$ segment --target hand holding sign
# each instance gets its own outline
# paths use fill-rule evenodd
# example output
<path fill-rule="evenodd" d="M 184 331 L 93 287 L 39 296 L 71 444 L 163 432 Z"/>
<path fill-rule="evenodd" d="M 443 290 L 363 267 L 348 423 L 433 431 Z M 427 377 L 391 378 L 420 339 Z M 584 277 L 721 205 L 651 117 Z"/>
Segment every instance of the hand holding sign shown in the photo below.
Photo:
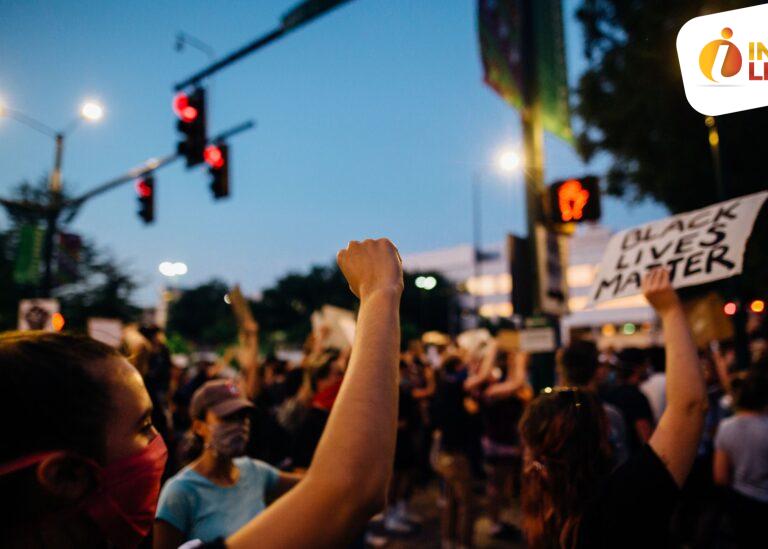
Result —
<path fill-rule="evenodd" d="M 676 292 L 671 285 L 669 271 L 664 268 L 655 268 L 647 273 L 644 277 L 642 283 L 643 294 L 660 316 L 673 308 L 682 307 Z"/>

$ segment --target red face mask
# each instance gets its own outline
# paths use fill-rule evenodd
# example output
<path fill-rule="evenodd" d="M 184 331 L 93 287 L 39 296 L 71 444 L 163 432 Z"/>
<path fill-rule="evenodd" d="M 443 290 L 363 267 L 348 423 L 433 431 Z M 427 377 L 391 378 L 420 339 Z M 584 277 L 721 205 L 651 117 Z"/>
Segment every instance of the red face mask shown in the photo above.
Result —
<path fill-rule="evenodd" d="M 95 490 L 86 496 L 77 508 L 81 510 L 93 520 L 106 538 L 118 547 L 134 547 L 148 534 L 152 527 L 160 489 L 161 479 L 167 459 L 167 448 L 161 436 L 157 435 L 150 444 L 138 453 L 113 462 L 103 467 L 91 461 L 96 471 L 99 484 Z M 0 466 L 0 477 L 39 463 L 58 452 L 47 452 L 40 454 L 26 456 Z"/>

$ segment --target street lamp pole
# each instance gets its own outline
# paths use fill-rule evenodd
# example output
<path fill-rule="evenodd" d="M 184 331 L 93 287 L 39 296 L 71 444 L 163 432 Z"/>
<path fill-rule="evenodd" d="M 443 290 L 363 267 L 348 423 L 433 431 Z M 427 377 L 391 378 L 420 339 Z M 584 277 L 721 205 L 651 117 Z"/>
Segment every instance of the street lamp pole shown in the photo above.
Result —
<path fill-rule="evenodd" d="M 476 171 L 473 176 L 472 185 L 472 211 L 473 233 L 473 259 L 472 257 L 474 287 L 473 294 L 473 308 L 476 321 L 479 317 L 480 305 L 480 297 L 478 290 L 480 286 L 479 280 L 481 269 L 480 263 L 481 245 L 482 214 L 481 199 L 481 175 L 479 171 Z"/>
<path fill-rule="evenodd" d="M 49 193 L 48 202 L 44 207 L 46 227 L 43 243 L 43 251 L 44 271 L 40 291 L 41 297 L 50 297 L 53 284 L 52 267 L 54 242 L 58 221 L 62 211 L 62 168 L 65 136 L 75 130 L 82 119 L 99 120 L 104 112 L 101 106 L 89 101 L 82 106 L 78 117 L 76 118 L 62 130 L 58 131 L 32 117 L 13 109 L 0 106 L 0 116 L 6 116 L 15 120 L 38 132 L 54 139 L 54 163 L 49 179 L 48 189 Z"/>

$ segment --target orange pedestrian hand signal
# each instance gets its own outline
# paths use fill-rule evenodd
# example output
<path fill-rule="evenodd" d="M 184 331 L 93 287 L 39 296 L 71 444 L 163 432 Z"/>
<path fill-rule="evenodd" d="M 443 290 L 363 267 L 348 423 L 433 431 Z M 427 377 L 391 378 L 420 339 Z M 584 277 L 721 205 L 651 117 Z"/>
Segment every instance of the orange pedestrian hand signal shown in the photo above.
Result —
<path fill-rule="evenodd" d="M 601 213 L 600 200 L 600 195 L 597 178 L 591 176 L 578 179 L 574 178 L 557 182 L 550 187 L 550 201 L 551 221 L 558 224 L 587 221 L 595 221 L 599 219 Z"/>

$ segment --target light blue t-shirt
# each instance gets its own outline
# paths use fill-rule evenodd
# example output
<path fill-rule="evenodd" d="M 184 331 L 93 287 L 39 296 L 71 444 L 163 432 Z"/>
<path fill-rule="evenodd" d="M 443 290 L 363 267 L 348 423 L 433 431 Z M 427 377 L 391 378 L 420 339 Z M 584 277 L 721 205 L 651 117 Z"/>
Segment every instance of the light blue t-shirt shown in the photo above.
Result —
<path fill-rule="evenodd" d="M 265 509 L 265 494 L 275 489 L 279 478 L 278 470 L 263 462 L 246 457 L 242 457 L 234 459 L 234 463 L 241 473 L 236 484 L 228 487 L 218 486 L 189 467 L 185 468 L 167 481 L 160 494 L 156 515 L 156 519 L 164 520 L 182 532 L 187 540 L 196 539 L 206 542 L 232 534 Z"/>
<path fill-rule="evenodd" d="M 726 453 L 731 463 L 733 471 L 732 487 L 737 491 L 746 496 L 763 502 L 768 503 L 768 414 L 738 414 L 725 420 L 720 423 L 715 439 L 715 448 Z"/>

